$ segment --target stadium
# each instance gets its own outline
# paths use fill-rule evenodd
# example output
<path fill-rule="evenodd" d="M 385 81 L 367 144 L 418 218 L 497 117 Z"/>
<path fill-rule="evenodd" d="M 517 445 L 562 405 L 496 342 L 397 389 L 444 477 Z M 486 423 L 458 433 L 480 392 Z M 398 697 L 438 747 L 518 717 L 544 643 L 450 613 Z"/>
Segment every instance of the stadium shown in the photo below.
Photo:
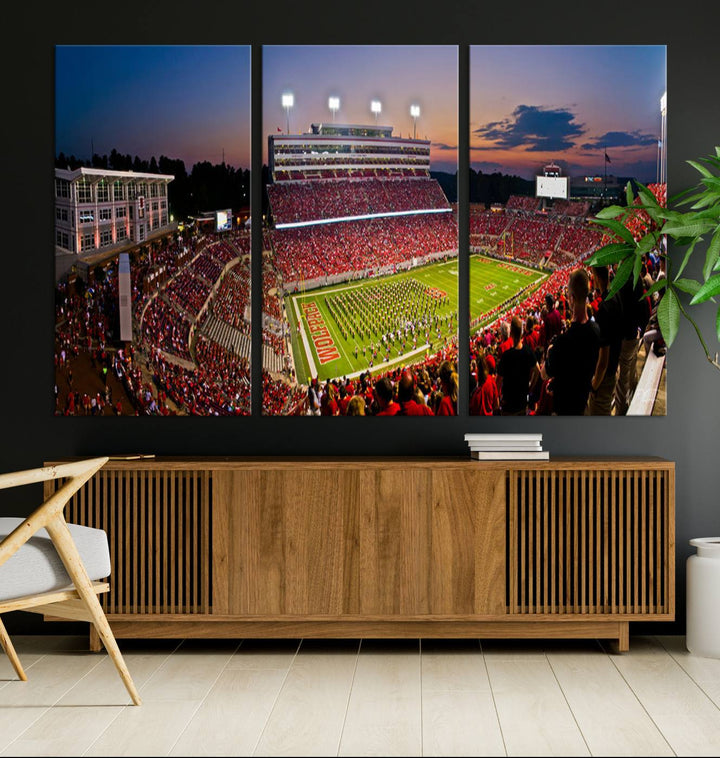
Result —
<path fill-rule="evenodd" d="M 427 368 L 434 384 L 439 363 L 451 357 L 454 363 L 457 350 L 457 215 L 436 179 L 430 176 L 430 140 L 393 135 L 393 126 L 313 123 L 305 134 L 269 135 L 268 144 L 270 183 L 266 186 L 269 208 L 263 258 L 265 272 L 272 280 L 272 287 L 264 289 L 263 322 L 264 343 L 276 347 L 276 362 L 282 365 L 282 372 L 267 371 L 269 378 L 286 385 L 290 402 L 278 407 L 277 398 L 264 395 L 263 412 L 287 414 L 313 412 L 308 406 L 314 388 L 320 384 L 348 400 L 355 390 L 410 366 Z"/>
<path fill-rule="evenodd" d="M 74 225 L 57 225 L 55 351 L 55 414 L 60 415 L 246 415 L 250 414 L 250 232 L 227 209 L 192 219 L 180 229 L 168 219 L 166 199 L 167 187 L 173 176 L 82 168 L 72 172 L 56 169 L 56 217 Z"/>
<path fill-rule="evenodd" d="M 470 205 L 471 274 L 470 279 L 470 415 L 546 415 L 571 413 L 555 401 L 553 377 L 546 370 L 548 352 L 556 336 L 567 331 L 573 318 L 569 292 L 570 273 L 579 269 L 587 271 L 590 289 L 585 318 L 603 328 L 600 345 L 607 346 L 609 359 L 602 384 L 603 402 L 596 401 L 597 389 L 587 381 L 587 400 L 573 410 L 571 415 L 651 415 L 664 413 L 665 358 L 662 343 L 657 341 L 656 298 L 645 294 L 662 275 L 660 258 L 650 251 L 642 261 L 642 276 L 635 287 L 628 285 L 610 301 L 615 305 L 612 330 L 606 315 L 611 306 L 603 305 L 605 293 L 601 288 L 600 273 L 585 263 L 600 246 L 619 241 L 621 237 L 604 235 L 602 227 L 593 223 L 590 200 L 580 197 L 570 198 L 570 182 L 553 162 L 545 166 L 536 178 L 536 195 L 511 195 L 505 205 Z M 533 367 L 523 379 L 525 407 L 505 411 L 498 383 L 503 355 L 513 347 L 530 349 Z M 488 262 L 497 267 L 503 259 L 516 273 L 523 270 L 530 280 L 524 288 L 504 287 L 513 294 L 498 304 L 486 302 L 482 290 L 497 286 L 497 271 L 487 272 Z M 631 218 L 629 230 L 636 239 L 651 221 L 640 208 Z M 666 184 L 659 182 L 647 186 L 662 204 L 666 201 Z M 609 195 L 594 205 L 597 210 L 615 199 Z M 512 338 L 511 323 L 516 320 L 516 340 Z M 610 266 L 609 279 L 615 276 Z"/>

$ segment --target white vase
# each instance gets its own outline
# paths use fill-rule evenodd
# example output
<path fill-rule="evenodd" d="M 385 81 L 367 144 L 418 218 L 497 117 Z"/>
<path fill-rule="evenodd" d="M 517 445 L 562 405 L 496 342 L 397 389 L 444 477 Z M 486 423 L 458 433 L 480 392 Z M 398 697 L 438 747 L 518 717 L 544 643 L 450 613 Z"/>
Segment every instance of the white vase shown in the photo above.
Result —
<path fill-rule="evenodd" d="M 699 538 L 690 540 L 690 545 L 697 547 L 697 554 L 688 557 L 686 567 L 686 647 L 694 655 L 709 658 L 720 658 L 720 537 L 714 538 Z"/>

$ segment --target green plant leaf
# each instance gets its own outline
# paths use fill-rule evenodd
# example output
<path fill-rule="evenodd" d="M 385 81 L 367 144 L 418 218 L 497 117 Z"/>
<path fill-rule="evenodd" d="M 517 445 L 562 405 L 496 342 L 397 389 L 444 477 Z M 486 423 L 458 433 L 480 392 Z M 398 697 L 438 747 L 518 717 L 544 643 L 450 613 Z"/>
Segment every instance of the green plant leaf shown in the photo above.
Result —
<path fill-rule="evenodd" d="M 703 276 L 705 280 L 709 279 L 720 258 L 720 227 L 718 227 L 713 236 L 707 250 L 705 264 L 703 268 Z"/>
<path fill-rule="evenodd" d="M 688 249 L 685 253 L 683 260 L 676 275 L 676 278 L 681 276 L 691 257 L 695 247 L 702 238 L 698 238 L 693 240 L 692 241 Z"/>
<path fill-rule="evenodd" d="M 645 293 L 645 296 L 651 296 L 656 293 L 666 288 L 668 284 L 668 280 L 665 278 L 661 278 L 655 282 L 649 287 Z"/>
<path fill-rule="evenodd" d="M 701 287 L 701 283 L 695 280 L 686 278 L 674 279 L 673 285 L 682 291 L 686 293 L 694 296 Z"/>
<path fill-rule="evenodd" d="M 680 312 L 680 306 L 676 293 L 670 288 L 668 288 L 662 298 L 657 308 L 658 323 L 662 334 L 668 347 L 671 346 L 677 334 L 679 328 Z"/>
<path fill-rule="evenodd" d="M 628 257 L 619 266 L 612 281 L 607 294 L 608 299 L 614 296 L 628 280 L 633 271 L 635 261 L 635 257 Z"/>
<path fill-rule="evenodd" d="M 638 280 L 639 280 L 643 262 L 643 253 L 639 252 L 639 247 L 634 259 L 633 268 L 633 287 L 637 286 Z"/>
<path fill-rule="evenodd" d="M 663 227 L 663 233 L 673 237 L 682 237 L 686 236 L 693 237 L 698 237 L 713 228 L 714 224 L 711 220 L 691 220 L 676 224 L 668 223 Z"/>
<path fill-rule="evenodd" d="M 596 214 L 596 218 L 606 219 L 611 218 L 615 218 L 625 213 L 626 209 L 623 207 L 615 205 L 612 205 L 602 209 Z"/>
<path fill-rule="evenodd" d="M 663 208 L 660 206 L 655 197 L 649 190 L 640 190 L 639 196 L 643 203 L 642 207 L 654 222 L 658 225 L 663 216 Z"/>
<path fill-rule="evenodd" d="M 720 307 L 719 307 L 716 319 L 716 332 L 718 341 L 720 341 Z"/>
<path fill-rule="evenodd" d="M 637 242 L 636 249 L 636 255 L 643 255 L 651 251 L 655 247 L 657 246 L 659 240 L 654 233 L 648 233 Z"/>
<path fill-rule="evenodd" d="M 720 200 L 720 192 L 706 192 L 704 193 L 699 193 L 700 200 L 691 206 L 691 210 L 698 210 L 712 206 Z"/>
<path fill-rule="evenodd" d="M 633 254 L 635 247 L 624 243 L 612 243 L 597 249 L 586 263 L 590 266 L 600 266 L 607 265 L 621 261 Z"/>
<path fill-rule="evenodd" d="M 633 191 L 632 189 L 632 185 L 629 180 L 626 184 L 625 189 L 626 203 L 628 207 L 633 205 L 634 199 Z"/>
<path fill-rule="evenodd" d="M 694 296 L 690 302 L 691 305 L 699 304 L 708 300 L 715 296 L 720 294 L 720 273 L 708 279 Z"/>
<path fill-rule="evenodd" d="M 702 179 L 702 184 L 704 184 L 706 188 L 711 189 L 716 189 L 720 188 L 720 177 L 710 176 L 711 177 L 706 177 Z"/>
<path fill-rule="evenodd" d="M 624 240 L 632 245 L 635 245 L 633 234 L 623 225 L 616 220 L 592 218 L 591 222 L 605 227 Z"/>
<path fill-rule="evenodd" d="M 705 177 L 712 177 L 713 175 L 711 171 L 704 166 L 696 161 L 690 160 L 685 161 L 693 167 Z"/>

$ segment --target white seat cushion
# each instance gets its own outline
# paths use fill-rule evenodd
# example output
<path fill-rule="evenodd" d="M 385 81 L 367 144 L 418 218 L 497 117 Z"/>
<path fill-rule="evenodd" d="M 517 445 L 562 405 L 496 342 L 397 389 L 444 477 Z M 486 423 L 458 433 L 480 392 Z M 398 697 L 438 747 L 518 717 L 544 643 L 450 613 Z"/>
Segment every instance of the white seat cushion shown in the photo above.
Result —
<path fill-rule="evenodd" d="M 13 556 L 0 566 L 0 601 L 71 587 L 72 583 L 53 544 L 49 535 L 45 529 L 40 529 Z M 109 551 L 107 536 L 104 530 L 76 525 L 68 524 L 69 529 L 90 579 L 94 581 L 108 577 L 111 571 Z M 0 541 L 12 532 L 25 519 L 4 517 L 0 519 Z"/>

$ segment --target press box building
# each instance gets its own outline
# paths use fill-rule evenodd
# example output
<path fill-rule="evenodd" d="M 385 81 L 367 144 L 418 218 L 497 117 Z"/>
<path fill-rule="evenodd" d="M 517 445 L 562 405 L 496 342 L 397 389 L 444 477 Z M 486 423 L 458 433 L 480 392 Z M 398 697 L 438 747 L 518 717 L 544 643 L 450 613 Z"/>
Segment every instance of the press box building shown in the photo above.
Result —
<path fill-rule="evenodd" d="M 55 255 L 74 254 L 81 258 L 125 250 L 174 231 L 177 226 L 169 221 L 168 200 L 168 185 L 175 177 L 171 175 L 82 167 L 72 170 L 55 168 Z"/>

